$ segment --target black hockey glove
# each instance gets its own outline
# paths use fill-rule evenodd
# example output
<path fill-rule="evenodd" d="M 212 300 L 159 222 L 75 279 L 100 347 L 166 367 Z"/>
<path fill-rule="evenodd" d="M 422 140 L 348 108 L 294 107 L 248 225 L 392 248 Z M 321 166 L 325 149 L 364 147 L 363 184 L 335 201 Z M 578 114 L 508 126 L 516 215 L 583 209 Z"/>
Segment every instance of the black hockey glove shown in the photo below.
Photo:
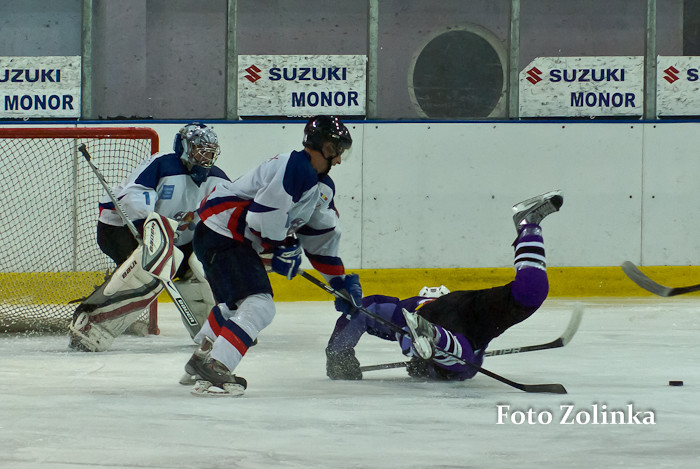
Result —
<path fill-rule="evenodd" d="M 422 359 L 418 357 L 413 357 L 408 363 L 406 368 L 409 376 L 416 378 L 431 378 L 431 371 L 432 365 L 430 361 Z"/>
<path fill-rule="evenodd" d="M 436 365 L 435 363 L 430 360 L 424 360 L 418 357 L 413 357 L 408 363 L 406 368 L 410 377 L 421 379 L 428 379 L 442 381 L 462 380 L 465 379 L 458 374 Z"/>

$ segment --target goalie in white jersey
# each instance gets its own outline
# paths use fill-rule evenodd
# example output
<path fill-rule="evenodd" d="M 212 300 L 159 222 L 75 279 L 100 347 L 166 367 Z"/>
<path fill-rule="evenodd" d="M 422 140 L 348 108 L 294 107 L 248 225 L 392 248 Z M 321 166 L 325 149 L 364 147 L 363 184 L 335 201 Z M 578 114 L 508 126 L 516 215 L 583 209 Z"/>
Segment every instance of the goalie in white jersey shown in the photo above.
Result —
<path fill-rule="evenodd" d="M 200 201 L 217 183 L 229 179 L 224 172 L 214 164 L 220 152 L 217 134 L 209 127 L 200 123 L 192 123 L 185 126 L 176 134 L 173 146 L 173 152 L 156 154 L 138 166 L 127 179 L 112 189 L 128 218 L 140 232 L 148 215 L 154 212 L 178 222 L 178 234 L 175 244 L 185 255 L 186 260 L 192 252 L 191 244 L 195 226 L 198 221 L 197 210 Z M 139 245 L 117 212 L 110 198 L 106 195 L 100 200 L 97 233 L 98 246 L 120 266 Z M 186 261 L 181 268 L 181 274 L 187 265 Z"/>
<path fill-rule="evenodd" d="M 128 178 L 112 189 L 126 216 L 143 236 L 143 224 L 150 215 L 157 214 L 173 220 L 176 225 L 174 244 L 183 254 L 172 255 L 173 278 L 180 278 L 175 283 L 201 325 L 214 304 L 214 300 L 200 264 L 192 253 L 192 242 L 195 226 L 198 221 L 197 210 L 200 201 L 217 183 L 229 180 L 225 173 L 214 164 L 220 152 L 217 134 L 209 127 L 200 123 L 186 124 L 176 135 L 172 152 L 156 154 L 136 168 Z M 116 210 L 111 198 L 107 195 L 99 202 L 99 217 L 97 225 L 97 241 L 101 250 L 116 262 L 118 275 L 113 275 L 76 309 L 71 327 L 71 347 L 83 350 L 98 351 L 107 349 L 115 338 L 135 321 L 146 306 L 155 301 L 163 286 L 148 275 L 140 275 L 142 270 L 139 244 Z M 188 327 L 193 336 L 199 331 Z"/>
<path fill-rule="evenodd" d="M 231 374 L 263 328 L 270 324 L 275 314 L 272 289 L 263 258 L 270 261 L 271 270 L 290 279 L 297 274 L 303 250 L 313 266 L 336 290 L 345 290 L 359 306 L 363 295 L 357 275 L 345 275 L 344 266 L 338 254 L 340 234 L 334 200 L 335 186 L 328 173 L 333 165 L 340 164 L 343 152 L 351 147 L 352 141 L 349 131 L 336 116 L 318 116 L 309 120 L 304 131 L 303 150 L 275 156 L 233 182 L 222 182 L 203 200 L 199 210 L 201 221 L 196 228 L 193 244 L 195 253 L 203 265 L 217 303 L 194 340 L 201 344 L 184 367 L 188 375 L 196 378 L 193 395 L 241 395 L 247 386 L 246 380 Z"/>

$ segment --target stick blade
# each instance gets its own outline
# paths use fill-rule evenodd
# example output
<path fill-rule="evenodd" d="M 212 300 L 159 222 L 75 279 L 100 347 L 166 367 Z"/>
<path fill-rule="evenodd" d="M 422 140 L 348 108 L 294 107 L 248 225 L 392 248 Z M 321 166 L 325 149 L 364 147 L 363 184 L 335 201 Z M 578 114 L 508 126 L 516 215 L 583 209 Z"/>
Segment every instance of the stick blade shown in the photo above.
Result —
<path fill-rule="evenodd" d="M 567 394 L 567 391 L 563 385 L 556 383 L 552 384 L 537 384 L 531 385 L 529 384 L 523 385 L 521 389 L 526 392 L 533 393 L 546 393 L 563 394 Z"/>
<path fill-rule="evenodd" d="M 568 344 L 576 333 L 577 332 L 583 317 L 584 309 L 583 304 L 577 302 L 574 306 L 572 315 L 569 323 L 566 329 L 560 338 L 562 347 Z"/>
<path fill-rule="evenodd" d="M 636 284 L 640 287 L 656 295 L 664 297 L 672 296 L 673 292 L 673 289 L 659 284 L 648 277 L 634 264 L 629 261 L 625 261 L 621 266 L 622 269 L 627 276 Z"/>

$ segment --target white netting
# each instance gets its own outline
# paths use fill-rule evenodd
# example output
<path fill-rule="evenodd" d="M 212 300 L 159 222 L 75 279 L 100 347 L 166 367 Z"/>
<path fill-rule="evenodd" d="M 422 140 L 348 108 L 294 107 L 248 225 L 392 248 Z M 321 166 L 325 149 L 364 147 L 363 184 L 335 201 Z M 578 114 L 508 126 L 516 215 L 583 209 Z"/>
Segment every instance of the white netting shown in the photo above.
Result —
<path fill-rule="evenodd" d="M 76 306 L 72 301 L 88 296 L 105 279 L 106 271 L 115 269 L 114 263 L 100 251 L 96 241 L 96 228 L 99 199 L 105 191 L 77 148 L 83 142 L 92 156 L 92 160 L 110 185 L 116 184 L 129 175 L 136 165 L 158 150 L 158 136 L 151 128 L 42 128 L 0 128 L 0 293 L 0 332 L 17 331 L 66 331 Z"/>

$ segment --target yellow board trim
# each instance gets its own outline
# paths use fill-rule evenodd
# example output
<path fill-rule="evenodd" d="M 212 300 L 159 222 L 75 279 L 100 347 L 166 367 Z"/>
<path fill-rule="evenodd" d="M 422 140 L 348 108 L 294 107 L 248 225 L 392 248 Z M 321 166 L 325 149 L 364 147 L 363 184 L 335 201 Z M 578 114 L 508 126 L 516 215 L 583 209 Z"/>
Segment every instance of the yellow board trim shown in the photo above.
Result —
<path fill-rule="evenodd" d="M 21 304 L 25 305 L 38 304 L 63 304 L 86 297 L 92 293 L 96 287 L 103 283 L 105 279 L 105 272 L 29 272 L 27 273 L 0 273 L 0 304 Z"/>
<path fill-rule="evenodd" d="M 513 280 L 515 274 L 513 268 L 464 268 L 462 269 L 376 269 L 353 270 L 349 273 L 359 273 L 364 295 L 381 294 L 403 298 L 417 295 L 422 286 L 437 286 L 444 285 L 451 290 L 471 290 L 488 288 L 503 285 Z M 548 267 L 548 274 L 550 285 L 549 297 L 641 297 L 653 295 L 632 282 L 619 267 Z M 289 281 L 280 276 L 270 274 L 276 301 L 326 301 L 333 298 L 325 292 L 305 279 L 297 277 Z M 664 285 L 673 286 L 684 286 L 700 284 L 700 266 L 654 266 L 640 268 L 651 278 Z M 319 274 L 312 271 L 311 273 L 321 278 Z"/>
<path fill-rule="evenodd" d="M 383 294 L 402 298 L 416 295 L 423 286 L 437 286 L 444 285 L 451 290 L 468 290 L 488 288 L 506 284 L 514 278 L 513 268 L 463 268 L 459 269 L 370 269 L 354 270 L 350 272 L 359 274 L 364 294 Z M 104 279 L 104 272 L 69 272 L 65 273 L 0 273 L 0 303 L 40 304 L 45 303 L 64 303 L 90 294 L 95 286 L 101 284 Z M 652 295 L 629 280 L 619 267 L 549 267 L 548 272 L 550 284 L 550 297 L 640 297 Z M 276 301 L 329 301 L 333 298 L 321 289 L 299 276 L 290 281 L 276 274 L 270 275 Z M 700 284 L 700 266 L 652 266 L 640 268 L 653 279 L 666 286 L 684 286 Z M 159 301 L 170 301 L 166 293 L 160 295 Z M 316 271 L 309 272 L 321 279 Z"/>

